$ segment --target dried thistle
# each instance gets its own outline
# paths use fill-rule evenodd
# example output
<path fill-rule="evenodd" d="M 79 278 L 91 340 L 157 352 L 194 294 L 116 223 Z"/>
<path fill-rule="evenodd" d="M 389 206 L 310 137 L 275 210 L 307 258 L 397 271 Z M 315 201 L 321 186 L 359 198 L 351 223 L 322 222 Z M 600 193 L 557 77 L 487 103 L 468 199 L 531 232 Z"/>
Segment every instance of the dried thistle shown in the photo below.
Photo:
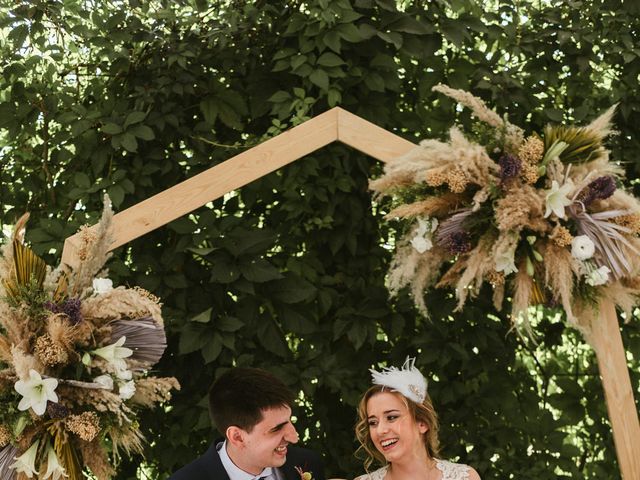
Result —
<path fill-rule="evenodd" d="M 53 341 L 49 334 L 45 334 L 37 337 L 35 344 L 35 353 L 39 360 L 45 365 L 51 367 L 62 364 L 67 364 L 69 357 L 66 349 L 59 344 Z"/>
<path fill-rule="evenodd" d="M 7 446 L 11 441 L 12 437 L 10 429 L 5 425 L 4 424 L 0 424 L 0 448 L 3 448 Z"/>
<path fill-rule="evenodd" d="M 548 238 L 560 247 L 565 247 L 570 246 L 573 239 L 573 237 L 570 232 L 567 228 L 561 225 L 556 225 Z"/>
<path fill-rule="evenodd" d="M 544 143 L 538 136 L 529 136 L 523 143 L 518 151 L 517 155 L 521 160 L 524 165 L 528 165 L 535 168 L 537 172 L 537 166 L 542 159 L 544 152 Z"/>
<path fill-rule="evenodd" d="M 97 436 L 100 431 L 100 426 L 98 417 L 95 412 L 87 411 L 77 415 L 70 415 L 64 419 L 65 428 L 79 437 L 86 442 L 90 442 Z"/>
<path fill-rule="evenodd" d="M 171 399 L 171 390 L 180 390 L 180 385 L 176 379 L 172 377 L 154 377 L 150 378 L 140 379 L 136 384 L 136 391 L 132 399 L 134 403 L 145 406 L 150 407 L 157 403 L 163 403 Z"/>

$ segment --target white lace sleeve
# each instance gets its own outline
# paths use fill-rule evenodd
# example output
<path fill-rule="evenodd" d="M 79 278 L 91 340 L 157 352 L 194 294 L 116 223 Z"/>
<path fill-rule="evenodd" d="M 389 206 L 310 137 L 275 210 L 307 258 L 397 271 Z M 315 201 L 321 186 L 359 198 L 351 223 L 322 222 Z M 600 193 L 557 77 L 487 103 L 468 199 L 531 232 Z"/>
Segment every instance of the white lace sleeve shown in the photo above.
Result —
<path fill-rule="evenodd" d="M 467 480 L 469 477 L 469 473 L 470 467 L 466 465 L 462 464 L 457 464 L 453 463 L 443 460 L 437 460 L 436 466 L 442 473 L 442 480 Z"/>

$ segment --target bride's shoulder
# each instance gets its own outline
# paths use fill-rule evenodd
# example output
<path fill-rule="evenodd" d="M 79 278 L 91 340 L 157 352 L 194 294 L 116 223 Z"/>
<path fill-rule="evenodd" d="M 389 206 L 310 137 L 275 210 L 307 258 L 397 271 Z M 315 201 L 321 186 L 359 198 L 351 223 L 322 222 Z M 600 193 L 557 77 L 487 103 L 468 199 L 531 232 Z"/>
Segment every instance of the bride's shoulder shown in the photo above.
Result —
<path fill-rule="evenodd" d="M 388 467 L 386 466 L 385 466 L 373 472 L 362 475 L 355 478 L 354 480 L 383 480 L 384 477 L 386 473 Z"/>
<path fill-rule="evenodd" d="M 443 480 L 480 480 L 480 476 L 473 468 L 467 465 L 454 463 L 444 460 L 437 460 L 436 465 L 443 475 Z"/>

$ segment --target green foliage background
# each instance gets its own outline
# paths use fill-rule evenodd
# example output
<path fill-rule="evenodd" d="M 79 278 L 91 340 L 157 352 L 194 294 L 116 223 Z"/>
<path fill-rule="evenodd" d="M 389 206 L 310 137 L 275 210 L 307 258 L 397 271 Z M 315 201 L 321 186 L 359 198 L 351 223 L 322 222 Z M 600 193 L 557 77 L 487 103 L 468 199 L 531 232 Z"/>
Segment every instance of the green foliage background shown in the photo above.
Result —
<path fill-rule="evenodd" d="M 63 240 L 83 224 L 96 222 L 105 190 L 118 212 L 337 104 L 411 140 L 443 136 L 454 120 L 467 124 L 470 116 L 430 90 L 439 81 L 476 93 L 515 123 L 540 131 L 545 122 L 587 122 L 613 103 L 620 102 L 616 123 L 620 133 L 609 145 L 634 180 L 639 168 L 637 126 L 640 122 L 638 23 L 640 6 L 619 0 L 567 1 L 472 1 L 312 0 L 308 1 L 102 0 L 0 0 L 0 224 L 11 225 L 25 210 L 32 213 L 27 239 L 53 265 L 59 260 Z M 357 400 L 369 383 L 367 368 L 381 360 L 399 365 L 407 354 L 418 355 L 418 365 L 431 377 L 430 390 L 441 419 L 443 456 L 473 464 L 485 479 L 619 478 L 597 366 L 591 350 L 559 319 L 539 315 L 536 342 L 517 337 L 504 313 L 494 312 L 484 293 L 462 313 L 452 314 L 454 302 L 447 291 L 430 294 L 431 319 L 420 318 L 407 295 L 390 300 L 383 283 L 397 226 L 383 220 L 386 204 L 373 204 L 366 182 L 381 171 L 375 161 L 343 146 L 330 146 L 117 250 L 109 268 L 116 284 L 140 285 L 163 299 L 170 347 L 157 370 L 180 379 L 182 390 L 167 408 L 147 413 L 142 426 L 149 443 L 144 472 L 139 458 L 124 462 L 118 478 L 161 478 L 205 450 L 211 436 L 205 398 L 210 381 L 234 363 L 270 368 L 302 393 L 296 422 L 306 444 L 325 454 L 328 474 L 350 478 L 361 471 L 352 434 Z M 634 320 L 622 329 L 635 388 L 639 383 L 640 329 Z"/>

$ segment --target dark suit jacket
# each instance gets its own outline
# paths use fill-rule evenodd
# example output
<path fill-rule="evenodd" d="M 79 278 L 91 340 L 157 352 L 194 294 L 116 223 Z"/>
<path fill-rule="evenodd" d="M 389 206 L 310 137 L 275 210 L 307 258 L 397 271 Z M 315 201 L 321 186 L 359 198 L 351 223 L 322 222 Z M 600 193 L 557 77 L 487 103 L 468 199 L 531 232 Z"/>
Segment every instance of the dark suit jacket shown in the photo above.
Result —
<path fill-rule="evenodd" d="M 214 442 L 210 447 L 205 454 L 177 471 L 168 480 L 230 480 L 223 466 L 215 446 L 219 442 Z M 320 456 L 311 450 L 288 445 L 287 462 L 279 469 L 287 480 L 300 480 L 300 476 L 294 467 L 300 467 L 305 471 L 311 472 L 313 480 L 325 480 L 323 464 Z"/>

